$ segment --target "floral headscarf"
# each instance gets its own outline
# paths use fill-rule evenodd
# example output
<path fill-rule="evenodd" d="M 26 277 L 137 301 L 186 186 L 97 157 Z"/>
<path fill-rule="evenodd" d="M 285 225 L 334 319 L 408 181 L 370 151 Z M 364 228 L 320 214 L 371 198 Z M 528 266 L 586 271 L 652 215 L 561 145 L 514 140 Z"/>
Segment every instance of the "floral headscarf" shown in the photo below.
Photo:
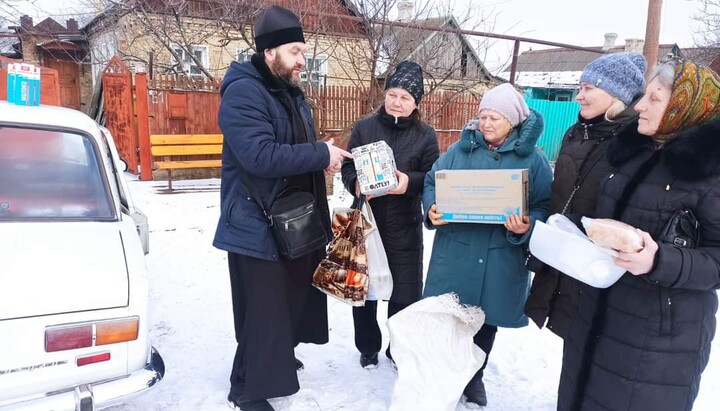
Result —
<path fill-rule="evenodd" d="M 658 140 L 668 140 L 677 133 L 696 125 L 702 124 L 720 115 L 720 76 L 712 70 L 698 65 L 688 59 L 680 59 L 675 69 L 674 80 L 671 93 L 671 97 L 655 137 Z"/>

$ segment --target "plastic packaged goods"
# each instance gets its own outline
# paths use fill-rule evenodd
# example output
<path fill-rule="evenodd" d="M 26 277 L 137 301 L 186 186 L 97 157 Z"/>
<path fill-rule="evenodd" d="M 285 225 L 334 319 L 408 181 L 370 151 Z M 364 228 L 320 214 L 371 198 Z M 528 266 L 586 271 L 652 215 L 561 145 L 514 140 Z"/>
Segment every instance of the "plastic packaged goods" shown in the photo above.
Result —
<path fill-rule="evenodd" d="M 396 166 L 392 149 L 383 140 L 357 147 L 352 149 L 357 176 L 357 180 L 361 193 L 365 195 L 369 195 L 380 196 L 397 187 L 398 183 L 397 177 L 395 173 Z"/>
<path fill-rule="evenodd" d="M 547 220 L 547 224 L 561 229 L 569 233 L 577 236 L 586 240 L 588 239 L 586 235 L 567 217 L 561 214 L 554 214 L 549 216 Z"/>
<path fill-rule="evenodd" d="M 581 221 L 589 238 L 595 243 L 603 247 L 622 252 L 633 253 L 642 250 L 644 246 L 642 239 L 634 227 L 625 223 L 611 219 L 595 219 L 586 217 L 582 217 Z"/>
<path fill-rule="evenodd" d="M 554 215 L 548 218 L 548 223 L 536 222 L 530 238 L 529 249 L 533 256 L 564 274 L 597 288 L 606 288 L 612 285 L 625 273 L 625 269 L 615 265 L 612 257 L 618 254 L 614 251 L 596 244 L 583 234 L 578 235 L 579 229 L 567 218 Z"/>
<path fill-rule="evenodd" d="M 9 103 L 15 103 L 15 84 L 17 76 L 17 69 L 15 63 L 8 64 L 7 83 L 7 94 L 6 98 Z"/>
<path fill-rule="evenodd" d="M 15 103 L 19 105 L 30 105 L 30 104 L 32 73 L 33 66 L 29 64 L 21 63 L 20 68 L 16 82 L 16 98 Z"/>
<path fill-rule="evenodd" d="M 36 106 L 40 105 L 41 91 L 41 69 L 31 64 L 21 63 L 9 63 L 8 68 L 7 101 L 17 105 L 32 106 Z"/>
<path fill-rule="evenodd" d="M 31 105 L 37 106 L 40 105 L 41 91 L 41 72 L 39 67 L 33 67 L 32 77 L 31 78 L 30 99 Z"/>

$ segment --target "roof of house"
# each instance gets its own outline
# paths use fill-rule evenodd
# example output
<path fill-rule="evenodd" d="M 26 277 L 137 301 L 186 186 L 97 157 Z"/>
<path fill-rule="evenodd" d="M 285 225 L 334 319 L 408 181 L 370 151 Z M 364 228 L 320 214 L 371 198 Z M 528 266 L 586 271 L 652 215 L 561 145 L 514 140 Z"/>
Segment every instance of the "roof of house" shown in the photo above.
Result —
<path fill-rule="evenodd" d="M 539 50 L 531 50 L 523 52 L 518 56 L 517 67 L 517 72 L 551 72 L 582 71 L 592 61 L 605 53 L 613 53 L 625 51 L 625 45 L 612 47 L 605 51 L 600 47 L 587 47 L 590 49 L 594 49 L 598 52 L 594 52 L 583 50 L 577 50 L 566 48 L 555 48 Z M 661 45 L 659 54 L 665 54 L 671 49 L 673 45 Z M 510 71 L 509 65 L 504 71 Z"/>
<path fill-rule="evenodd" d="M 611 47 L 605 51 L 600 47 L 589 47 L 593 49 L 597 49 L 598 53 L 582 50 L 577 50 L 566 48 L 555 48 L 539 50 L 530 50 L 521 53 L 518 57 L 515 82 L 519 85 L 525 87 L 558 88 L 577 88 L 580 76 L 587 65 L 603 53 L 611 53 L 622 52 L 626 50 L 625 45 Z M 663 56 L 678 50 L 684 57 L 689 58 L 698 63 L 718 71 L 720 70 L 720 48 L 705 47 L 680 49 L 674 44 L 661 44 L 659 47 L 658 56 Z M 510 67 L 508 66 L 502 74 L 509 77 Z"/>
<path fill-rule="evenodd" d="M 612 47 L 605 52 L 601 47 L 588 47 L 599 51 L 598 53 L 582 50 L 575 50 L 567 48 L 555 48 L 539 50 L 531 50 L 523 52 L 518 56 L 517 72 L 553 72 L 582 71 L 592 61 L 604 53 L 613 53 L 625 51 L 625 45 Z M 720 59 L 720 48 L 703 47 L 705 48 L 684 48 L 680 50 L 684 56 L 693 60 L 702 65 L 709 66 L 716 60 Z M 673 48 L 675 44 L 660 44 L 658 56 L 667 55 Z M 509 65 L 504 71 L 510 72 Z"/>
<path fill-rule="evenodd" d="M 318 16 L 319 12 L 357 17 L 362 16 L 351 0 L 336 0 L 336 4 L 314 2 L 310 0 L 302 2 L 295 0 L 262 0 L 258 2 L 245 2 L 237 1 L 231 4 L 224 0 L 205 0 L 202 4 L 198 4 L 188 10 L 187 13 L 196 17 L 213 19 L 224 18 L 233 18 L 233 22 L 237 24 L 242 23 L 252 24 L 253 15 L 263 7 L 274 4 L 294 10 L 300 9 L 309 11 L 306 13 L 299 13 L 305 30 L 322 30 L 327 34 L 357 34 L 367 29 L 365 22 L 354 21 L 350 23 L 333 18 L 326 18 L 320 21 Z M 91 34 L 96 26 L 101 26 L 106 19 L 113 18 L 118 18 L 130 13 L 135 9 L 142 10 L 146 13 L 168 14 L 169 10 L 160 0 L 139 0 L 133 5 L 124 5 L 113 2 L 101 12 L 88 22 L 82 29 Z"/>
<path fill-rule="evenodd" d="M 394 27 L 392 33 L 395 44 L 399 46 L 394 58 L 396 63 L 413 58 L 414 55 L 421 50 L 423 45 L 427 43 L 436 35 L 442 32 L 437 30 L 402 27 Z M 429 18 L 412 22 L 413 24 L 420 25 L 435 29 L 439 28 L 458 29 L 461 27 L 453 16 L 441 17 Z M 477 62 L 483 75 L 488 78 L 493 78 L 492 74 L 486 68 L 474 49 L 463 34 L 457 34 L 464 47 L 470 54 L 473 60 Z M 388 67 L 388 71 L 392 68 Z"/>

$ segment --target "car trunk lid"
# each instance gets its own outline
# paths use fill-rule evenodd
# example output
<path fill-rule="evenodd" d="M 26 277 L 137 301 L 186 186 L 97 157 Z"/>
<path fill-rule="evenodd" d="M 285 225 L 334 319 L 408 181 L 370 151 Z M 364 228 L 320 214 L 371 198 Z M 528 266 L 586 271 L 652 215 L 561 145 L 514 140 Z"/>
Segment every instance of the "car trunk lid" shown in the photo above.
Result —
<path fill-rule="evenodd" d="M 117 222 L 87 222 L 76 222 L 0 223 L 0 312 L 0 320 L 119 307 L 128 306 L 128 277 L 122 240 Z"/>

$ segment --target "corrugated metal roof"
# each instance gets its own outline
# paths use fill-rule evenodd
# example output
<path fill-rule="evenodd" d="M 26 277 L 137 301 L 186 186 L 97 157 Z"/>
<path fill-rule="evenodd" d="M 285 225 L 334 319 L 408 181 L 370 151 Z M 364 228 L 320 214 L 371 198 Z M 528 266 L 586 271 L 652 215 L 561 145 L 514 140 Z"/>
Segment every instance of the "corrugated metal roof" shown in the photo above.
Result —
<path fill-rule="evenodd" d="M 517 72 L 524 72 L 528 71 L 537 72 L 583 71 L 588 64 L 602 54 L 602 47 L 589 47 L 589 48 L 598 50 L 598 53 L 582 50 L 576 50 L 565 48 L 556 48 L 540 50 L 533 50 L 522 52 L 518 57 Z M 659 50 L 660 56 L 669 52 L 673 45 L 660 45 Z M 617 46 L 609 49 L 607 53 L 625 52 L 625 46 Z M 506 67 L 505 71 L 510 71 L 510 67 Z M 691 49 L 683 49 L 684 52 Z"/>

